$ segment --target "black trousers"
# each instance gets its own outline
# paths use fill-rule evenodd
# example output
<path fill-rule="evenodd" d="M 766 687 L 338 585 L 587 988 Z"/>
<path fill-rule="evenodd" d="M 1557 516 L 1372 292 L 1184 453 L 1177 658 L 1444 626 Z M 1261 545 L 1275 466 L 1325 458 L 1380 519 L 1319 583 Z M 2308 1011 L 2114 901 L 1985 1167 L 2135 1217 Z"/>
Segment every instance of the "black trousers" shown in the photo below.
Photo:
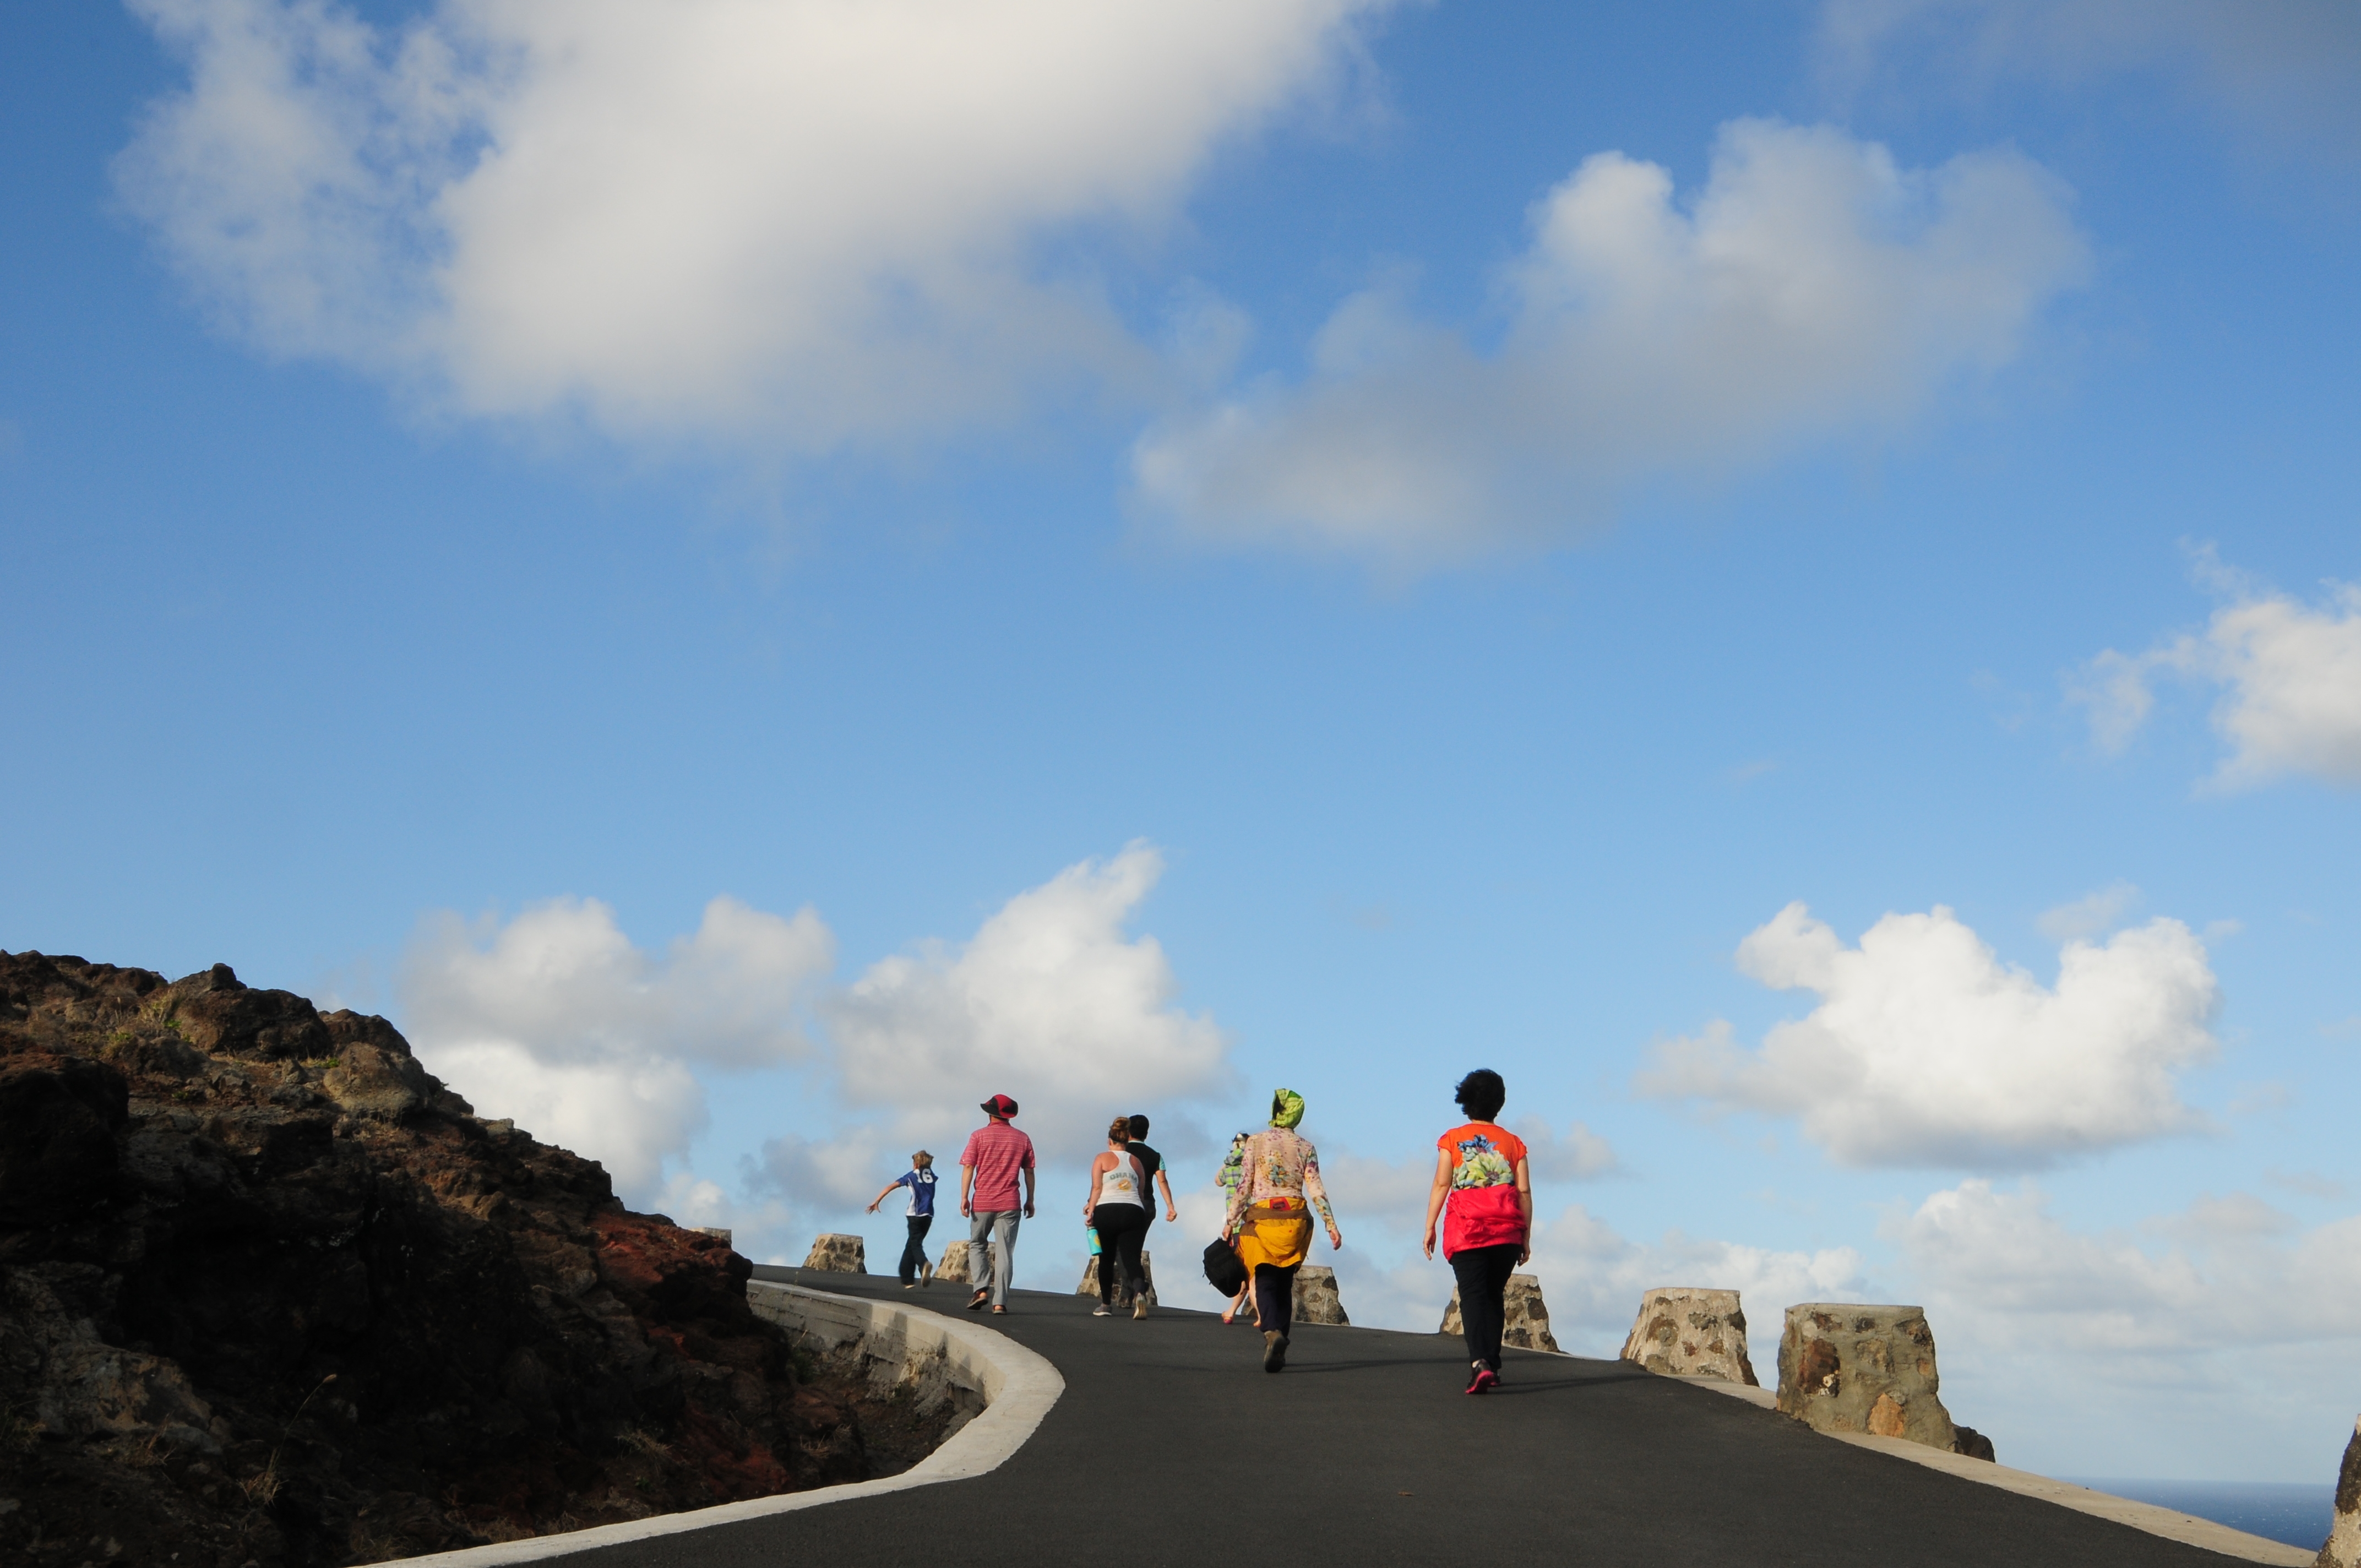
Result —
<path fill-rule="evenodd" d="M 1144 1294 L 1147 1284 L 1141 1255 L 1148 1223 L 1140 1205 L 1126 1203 L 1103 1203 L 1093 1208 L 1091 1225 L 1097 1231 L 1102 1248 L 1097 1264 L 1102 1302 L 1112 1305 L 1117 1271 L 1133 1296 Z"/>
<path fill-rule="evenodd" d="M 1285 1337 L 1290 1332 L 1292 1318 L 1292 1287 L 1298 1270 L 1300 1264 L 1282 1267 L 1268 1264 L 1257 1264 L 1252 1273 L 1258 1327 L 1266 1332 L 1275 1332 Z"/>
<path fill-rule="evenodd" d="M 907 1216 L 908 1235 L 899 1264 L 899 1280 L 906 1286 L 915 1282 L 925 1260 L 922 1244 L 932 1223 L 933 1215 Z"/>
<path fill-rule="evenodd" d="M 1508 1243 L 1462 1250 L 1449 1258 L 1457 1281 L 1464 1333 L 1471 1362 L 1480 1362 L 1496 1373 L 1501 1369 L 1501 1342 L 1505 1321 L 1504 1290 L 1522 1250 L 1519 1244 Z"/>

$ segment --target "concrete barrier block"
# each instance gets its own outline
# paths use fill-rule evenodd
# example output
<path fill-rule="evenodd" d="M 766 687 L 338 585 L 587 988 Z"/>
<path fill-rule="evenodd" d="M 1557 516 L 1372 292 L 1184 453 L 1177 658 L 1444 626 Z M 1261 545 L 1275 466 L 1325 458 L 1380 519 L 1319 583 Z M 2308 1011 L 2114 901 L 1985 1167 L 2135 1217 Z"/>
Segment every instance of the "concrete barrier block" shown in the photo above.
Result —
<path fill-rule="evenodd" d="M 1292 1320 L 1297 1323 L 1350 1326 L 1342 1301 L 1333 1267 L 1306 1265 L 1298 1269 L 1293 1284 L 1291 1304 Z"/>
<path fill-rule="evenodd" d="M 1760 1387 L 1747 1350 L 1746 1323 L 1738 1290 L 1664 1286 L 1647 1290 L 1620 1357 L 1660 1375 L 1711 1378 L 1750 1387 Z"/>
<path fill-rule="evenodd" d="M 803 1266 L 805 1269 L 865 1274 L 865 1241 L 859 1235 L 840 1234 L 823 1234 L 817 1238 Z"/>
<path fill-rule="evenodd" d="M 1788 1308 L 1780 1347 L 1777 1409 L 1820 1431 L 1905 1439 L 1932 1447 L 1992 1459 L 1991 1442 L 1970 1429 L 1957 1427 L 1940 1399 L 1935 1341 L 1922 1309 L 1913 1306 L 1806 1302 Z"/>
<path fill-rule="evenodd" d="M 2332 1532 L 2316 1559 L 2315 1568 L 2361 1568 L 2361 1420 L 2356 1420 L 2355 1434 L 2345 1451 L 2334 1494 L 2335 1512 Z"/>

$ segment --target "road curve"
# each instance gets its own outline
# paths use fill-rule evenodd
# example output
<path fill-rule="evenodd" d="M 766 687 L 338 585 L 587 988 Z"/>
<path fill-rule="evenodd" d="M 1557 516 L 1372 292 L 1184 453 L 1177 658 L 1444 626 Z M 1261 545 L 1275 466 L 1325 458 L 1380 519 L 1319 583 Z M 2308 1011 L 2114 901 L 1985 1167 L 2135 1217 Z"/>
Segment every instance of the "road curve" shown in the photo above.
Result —
<path fill-rule="evenodd" d="M 1054 1364 L 1068 1387 L 1030 1440 L 998 1470 L 974 1477 L 567 1555 L 566 1568 L 861 1568 L 931 1562 L 982 1568 L 1120 1563 L 1126 1568 L 1218 1564 L 1233 1556 L 1373 1568 L 1490 1560 L 1657 1568 L 1677 1565 L 1897 1568 L 2221 1568 L 2235 1559 L 1823 1438 L 1773 1412 L 1619 1363 L 1510 1352 L 1505 1387 L 1487 1398 L 1466 1398 L 1459 1343 L 1438 1336 L 1302 1326 L 1283 1375 L 1260 1371 L 1258 1333 L 1199 1313 L 1162 1310 L 1147 1321 L 1092 1318 L 1088 1299 L 1020 1290 L 1006 1316 L 983 1320 Z M 955 1313 L 966 1297 L 957 1286 L 903 1292 L 890 1277 L 763 1268 L 760 1277 Z"/>

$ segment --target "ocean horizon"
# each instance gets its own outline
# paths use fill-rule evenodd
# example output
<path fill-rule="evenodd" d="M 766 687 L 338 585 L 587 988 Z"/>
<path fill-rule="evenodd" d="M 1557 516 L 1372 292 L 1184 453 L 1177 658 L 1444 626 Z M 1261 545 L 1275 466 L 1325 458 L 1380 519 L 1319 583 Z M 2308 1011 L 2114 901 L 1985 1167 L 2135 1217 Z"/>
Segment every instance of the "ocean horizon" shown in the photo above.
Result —
<path fill-rule="evenodd" d="M 2317 1549 L 2327 1538 L 2334 1523 L 2335 1488 L 2333 1484 L 2231 1483 L 2062 1476 L 2076 1485 L 2206 1519 L 2236 1530 L 2308 1550 Z"/>

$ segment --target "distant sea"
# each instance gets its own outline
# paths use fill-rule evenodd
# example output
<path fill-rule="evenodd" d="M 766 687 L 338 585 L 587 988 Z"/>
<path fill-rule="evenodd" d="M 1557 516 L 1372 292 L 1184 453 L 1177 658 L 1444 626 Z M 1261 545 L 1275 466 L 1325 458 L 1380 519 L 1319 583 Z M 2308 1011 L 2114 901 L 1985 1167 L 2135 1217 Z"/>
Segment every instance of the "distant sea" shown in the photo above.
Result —
<path fill-rule="evenodd" d="M 2243 1484 L 2081 1477 L 2060 1477 L 2080 1486 L 2206 1519 L 2243 1531 L 2304 1549 L 2315 1550 L 2327 1539 L 2334 1522 L 2334 1486 L 2304 1484 Z"/>

